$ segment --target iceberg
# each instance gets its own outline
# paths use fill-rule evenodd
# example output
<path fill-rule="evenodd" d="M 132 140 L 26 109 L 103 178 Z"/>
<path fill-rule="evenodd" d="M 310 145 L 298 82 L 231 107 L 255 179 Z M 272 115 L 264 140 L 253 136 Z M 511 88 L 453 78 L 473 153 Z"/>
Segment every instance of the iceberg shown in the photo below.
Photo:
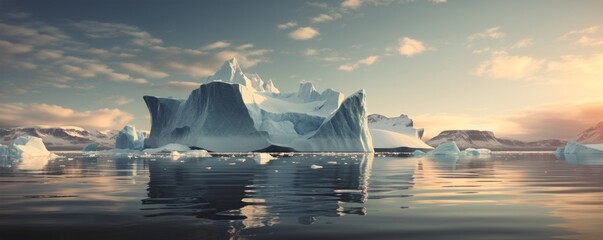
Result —
<path fill-rule="evenodd" d="M 115 141 L 115 148 L 118 149 L 141 150 L 144 148 L 144 133 L 136 130 L 135 126 L 130 125 L 126 125 L 121 131 L 117 133 Z"/>
<path fill-rule="evenodd" d="M 417 129 L 413 127 L 413 121 L 408 116 L 403 114 L 397 117 L 392 117 L 392 118 L 377 114 L 372 114 L 368 116 L 368 124 L 373 141 L 373 144 L 376 151 L 405 151 L 409 152 L 415 149 L 429 150 L 430 149 L 434 149 L 421 140 L 423 133 L 423 129 Z"/>
<path fill-rule="evenodd" d="M 96 151 L 97 151 L 98 145 L 97 143 L 92 143 L 85 145 L 82 150 L 83 152 Z"/>
<path fill-rule="evenodd" d="M 173 143 L 215 151 L 228 152 L 272 151 L 275 149 L 290 151 L 314 151 L 373 152 L 372 138 L 368 128 L 365 92 L 361 90 L 344 99 L 343 94 L 330 89 L 318 92 L 311 83 L 302 83 L 298 91 L 293 93 L 281 93 L 271 81 L 265 82 L 256 75 L 248 75 L 243 73 L 235 58 L 225 62 L 221 68 L 185 100 L 144 96 L 151 118 L 151 130 L 149 138 L 145 140 L 145 146 L 153 148 Z"/>
<path fill-rule="evenodd" d="M 564 154 L 565 146 L 561 147 L 560 147 L 555 150 L 555 156 L 558 158 L 563 158 L 564 156 Z"/>
<path fill-rule="evenodd" d="M 491 150 L 483 148 L 476 149 L 474 148 L 468 148 L 461 152 L 461 154 L 469 156 L 482 156 L 489 155 L 491 154 Z"/>
<path fill-rule="evenodd" d="M 438 145 L 434 150 L 430 151 L 427 155 L 431 156 L 440 155 L 451 155 L 455 156 L 460 154 L 461 152 L 458 147 L 454 141 L 448 141 Z"/>
<path fill-rule="evenodd" d="M 191 150 L 189 147 L 179 144 L 166 144 L 166 145 L 156 148 L 148 148 L 143 150 L 143 152 L 152 153 L 159 153 L 164 152 L 169 153 L 174 151 L 181 152 L 187 152 Z"/>
<path fill-rule="evenodd" d="M 0 145 L 0 156 L 11 158 L 19 158 L 46 157 L 51 157 L 56 156 L 47 150 L 41 138 L 29 136 L 21 136 L 16 138 L 12 144 L 7 146 L 3 145 Z"/>
<path fill-rule="evenodd" d="M 575 141 L 569 141 L 566 145 L 562 152 L 563 152 L 564 155 L 573 154 L 603 154 L 603 144 L 582 144 Z"/>
<path fill-rule="evenodd" d="M 256 153 L 254 157 L 255 162 L 258 164 L 262 165 L 266 164 L 270 161 L 275 159 L 277 159 L 268 153 Z"/>
<path fill-rule="evenodd" d="M 413 151 L 412 155 L 415 157 L 420 157 L 426 155 L 426 153 L 420 150 L 417 150 Z"/>
<path fill-rule="evenodd" d="M 192 150 L 184 153 L 185 158 L 186 157 L 195 158 L 199 158 L 212 157 L 209 153 L 208 151 L 204 150 Z"/>

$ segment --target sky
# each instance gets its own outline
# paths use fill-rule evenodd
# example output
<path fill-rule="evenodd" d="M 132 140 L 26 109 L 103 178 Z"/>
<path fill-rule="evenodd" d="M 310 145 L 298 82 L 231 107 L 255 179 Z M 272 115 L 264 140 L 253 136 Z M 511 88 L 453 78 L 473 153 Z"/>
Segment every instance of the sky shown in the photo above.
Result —
<path fill-rule="evenodd" d="M 58 126 L 74 125 L 92 129 L 118 129 L 129 122 L 141 129 L 150 129 L 150 120 L 142 95 L 184 98 L 228 59 L 236 57 L 248 73 L 257 73 L 265 80 L 271 79 L 282 92 L 295 92 L 301 82 L 312 82 L 320 92 L 329 87 L 347 94 L 366 89 L 368 111 L 392 117 L 407 113 L 414 120 L 415 126 L 425 128 L 426 138 L 448 129 L 473 129 L 494 131 L 497 136 L 525 140 L 534 140 L 554 138 L 571 139 L 583 130 L 603 120 L 603 1 L 527 1 L 385 0 L 295 1 L 264 0 L 260 1 L 125 1 L 103 0 L 14 1 L 0 0 L 0 127 L 41 125 Z"/>

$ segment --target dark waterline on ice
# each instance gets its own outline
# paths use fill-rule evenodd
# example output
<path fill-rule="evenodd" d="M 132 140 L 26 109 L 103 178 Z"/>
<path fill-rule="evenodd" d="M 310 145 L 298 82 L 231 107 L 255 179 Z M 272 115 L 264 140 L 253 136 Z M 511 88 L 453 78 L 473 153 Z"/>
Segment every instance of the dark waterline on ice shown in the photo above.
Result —
<path fill-rule="evenodd" d="M 2 161 L 0 165 L 0 239 L 401 239 L 533 239 L 564 238 L 603 239 L 603 157 L 556 159 L 552 153 L 496 153 L 490 158 L 419 158 L 365 154 L 284 156 L 260 166 L 248 155 L 192 159 L 117 157 L 86 157 L 74 154 L 47 163 L 33 163 L 27 166 Z M 42 164 L 43 170 L 24 170 L 36 168 L 36 164 Z"/>

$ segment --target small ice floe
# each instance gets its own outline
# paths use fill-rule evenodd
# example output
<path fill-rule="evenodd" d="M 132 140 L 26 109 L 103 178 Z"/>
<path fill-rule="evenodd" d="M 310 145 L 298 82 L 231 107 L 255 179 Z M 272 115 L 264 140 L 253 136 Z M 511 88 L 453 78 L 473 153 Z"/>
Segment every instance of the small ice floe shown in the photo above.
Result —
<path fill-rule="evenodd" d="M 170 154 L 170 158 L 171 156 L 172 160 L 176 160 L 180 158 L 181 156 L 181 154 L 177 151 L 173 151 Z"/>
<path fill-rule="evenodd" d="M 324 167 L 319 165 L 314 164 L 309 167 L 312 169 L 321 169 Z"/>
<path fill-rule="evenodd" d="M 335 161 L 329 161 L 326 163 L 331 164 L 333 164 L 334 165 L 338 163 Z"/>
<path fill-rule="evenodd" d="M 212 157 L 209 153 L 208 151 L 204 150 L 191 150 L 186 152 L 183 154 L 187 157 L 194 158 L 201 158 Z"/>
<path fill-rule="evenodd" d="M 271 155 L 267 153 L 256 153 L 254 157 L 255 162 L 258 164 L 262 165 L 266 164 L 270 161 L 278 158 L 276 158 Z"/>

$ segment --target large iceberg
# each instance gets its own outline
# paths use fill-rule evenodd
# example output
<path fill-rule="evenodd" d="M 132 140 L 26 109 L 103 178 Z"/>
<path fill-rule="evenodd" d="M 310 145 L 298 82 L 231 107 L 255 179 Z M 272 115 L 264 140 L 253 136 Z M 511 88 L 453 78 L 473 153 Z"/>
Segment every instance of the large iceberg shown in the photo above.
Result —
<path fill-rule="evenodd" d="M 144 148 L 144 133 L 140 131 L 137 131 L 135 127 L 131 125 L 127 125 L 116 135 L 115 142 L 115 148 L 118 149 L 141 150 Z"/>
<path fill-rule="evenodd" d="M 48 151 L 45 146 L 41 138 L 29 136 L 21 136 L 16 138 L 12 144 L 7 146 L 3 145 L 0 145 L 0 156 L 4 157 L 13 158 L 18 158 L 22 159 L 26 158 L 43 157 L 51 157 L 56 156 Z"/>
<path fill-rule="evenodd" d="M 302 83 L 296 93 L 281 93 L 272 82 L 265 82 L 257 75 L 245 75 L 234 58 L 224 63 L 221 68 L 185 100 L 143 96 L 150 113 L 152 126 L 149 138 L 145 140 L 145 146 L 154 148 L 172 143 L 214 151 L 234 151 L 238 152 L 257 151 L 335 151 L 372 152 L 373 148 L 371 136 L 367 124 L 365 92 L 361 90 L 344 99 L 343 94 L 330 89 L 318 92 L 311 83 Z"/>
<path fill-rule="evenodd" d="M 575 141 L 569 141 L 563 150 L 559 150 L 555 151 L 559 154 L 559 153 L 563 153 L 563 155 L 574 154 L 603 154 L 603 144 L 582 144 Z"/>
<path fill-rule="evenodd" d="M 405 151 L 410 152 L 417 149 L 429 150 L 430 149 L 434 149 L 421 140 L 423 133 L 423 129 L 418 129 L 413 127 L 413 121 L 408 116 L 403 114 L 398 117 L 392 117 L 392 118 L 377 114 L 372 114 L 368 116 L 368 124 L 373 141 L 373 144 L 376 151 Z"/>

